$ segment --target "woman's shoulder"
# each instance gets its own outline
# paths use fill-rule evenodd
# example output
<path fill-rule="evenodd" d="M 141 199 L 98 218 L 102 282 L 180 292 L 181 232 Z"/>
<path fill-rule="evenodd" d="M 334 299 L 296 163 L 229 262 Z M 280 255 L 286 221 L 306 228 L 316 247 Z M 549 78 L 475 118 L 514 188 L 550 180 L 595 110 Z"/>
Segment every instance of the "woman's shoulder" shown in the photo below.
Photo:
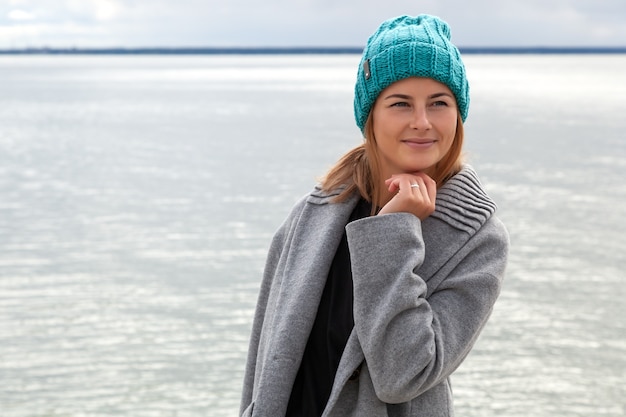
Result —
<path fill-rule="evenodd" d="M 346 186 L 340 186 L 331 190 L 327 190 L 323 188 L 321 184 L 317 184 L 310 193 L 307 194 L 304 199 L 308 202 L 320 205 L 332 203 L 346 188 Z"/>
<path fill-rule="evenodd" d="M 342 186 L 332 190 L 325 190 L 318 183 L 311 191 L 298 198 L 292 207 L 285 221 L 286 224 L 291 224 L 302 216 L 314 215 L 318 210 L 307 210 L 307 207 L 323 206 L 328 205 L 334 208 L 331 212 L 343 213 L 345 210 L 349 210 L 355 206 L 359 199 L 359 195 L 355 193 L 351 195 L 346 199 L 337 204 L 336 197 L 340 195 L 346 187 Z M 328 215 L 327 209 L 324 214 Z"/>
<path fill-rule="evenodd" d="M 340 188 L 329 191 L 325 190 L 318 184 L 313 187 L 313 189 L 297 198 L 291 208 L 288 218 L 291 217 L 297 216 L 305 209 L 308 204 L 320 205 L 324 205 L 332 203 L 334 199 L 340 194 L 343 188 Z"/>

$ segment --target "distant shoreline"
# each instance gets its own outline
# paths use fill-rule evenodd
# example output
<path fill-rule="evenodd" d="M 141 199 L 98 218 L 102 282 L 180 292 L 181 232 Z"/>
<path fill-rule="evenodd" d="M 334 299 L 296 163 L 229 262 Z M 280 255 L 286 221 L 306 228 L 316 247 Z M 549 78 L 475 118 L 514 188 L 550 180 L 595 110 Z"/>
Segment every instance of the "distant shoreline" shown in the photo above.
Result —
<path fill-rule="evenodd" d="M 130 48 L 47 48 L 28 48 L 0 49 L 0 55 L 264 55 L 275 54 L 282 55 L 305 54 L 362 54 L 362 48 L 356 47 L 202 47 L 176 48 L 154 47 Z M 461 53 L 466 54 L 626 54 L 626 46 L 624 47 L 459 47 Z"/>

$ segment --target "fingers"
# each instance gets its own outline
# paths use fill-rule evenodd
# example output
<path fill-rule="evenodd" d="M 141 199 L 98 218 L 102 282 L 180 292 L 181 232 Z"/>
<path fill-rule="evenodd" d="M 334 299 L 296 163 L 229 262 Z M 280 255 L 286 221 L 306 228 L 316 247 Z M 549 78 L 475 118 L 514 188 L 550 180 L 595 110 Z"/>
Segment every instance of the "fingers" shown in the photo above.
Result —
<path fill-rule="evenodd" d="M 419 173 L 415 175 L 417 177 L 415 182 L 419 187 L 421 193 L 425 200 L 434 202 L 436 198 L 436 194 L 437 190 L 436 183 L 433 179 L 425 174 Z"/>
<path fill-rule="evenodd" d="M 422 173 L 416 173 L 412 174 L 397 174 L 386 180 L 385 183 L 391 193 L 398 192 L 405 189 L 414 193 L 418 190 L 426 198 L 433 200 L 436 196 L 436 185 L 435 181 L 427 175 Z"/>
<path fill-rule="evenodd" d="M 399 188 L 399 192 L 410 196 L 415 194 L 416 190 L 419 195 L 419 184 L 416 179 L 411 176 L 399 176 L 397 183 Z"/>
<path fill-rule="evenodd" d="M 430 215 L 435 209 L 436 189 L 436 183 L 428 175 L 421 173 L 413 173 L 411 174 L 402 174 L 394 175 L 385 181 L 385 183 L 390 193 L 394 194 L 391 200 L 383 208 L 380 213 L 385 214 L 395 212 L 408 212 L 414 214 L 422 220 Z"/>

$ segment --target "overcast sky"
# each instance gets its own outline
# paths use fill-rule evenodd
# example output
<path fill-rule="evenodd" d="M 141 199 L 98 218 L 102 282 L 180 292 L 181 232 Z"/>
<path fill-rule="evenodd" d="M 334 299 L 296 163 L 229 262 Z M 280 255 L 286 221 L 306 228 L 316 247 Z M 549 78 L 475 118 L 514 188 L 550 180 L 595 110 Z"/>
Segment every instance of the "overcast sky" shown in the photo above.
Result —
<path fill-rule="evenodd" d="M 367 38 L 384 19 L 402 14 L 428 13 L 440 16 L 451 25 L 453 42 L 459 46 L 626 46 L 626 0 L 354 0 L 0 0 L 0 48 L 47 47 L 114 47 L 293 46 L 363 46 Z"/>

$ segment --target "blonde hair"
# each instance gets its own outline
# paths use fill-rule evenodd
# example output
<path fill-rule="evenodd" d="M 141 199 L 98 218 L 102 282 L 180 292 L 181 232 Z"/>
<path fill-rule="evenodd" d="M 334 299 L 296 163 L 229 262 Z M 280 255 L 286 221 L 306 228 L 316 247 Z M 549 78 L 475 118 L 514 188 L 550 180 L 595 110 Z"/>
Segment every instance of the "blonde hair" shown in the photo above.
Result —
<path fill-rule="evenodd" d="M 322 189 L 328 192 L 341 186 L 345 187 L 332 201 L 341 202 L 358 190 L 359 195 L 372 204 L 372 215 L 376 213 L 381 207 L 385 192 L 381 176 L 380 159 L 377 143 L 373 133 L 373 119 L 371 111 L 364 126 L 364 143 L 347 152 L 327 173 L 321 180 Z M 462 119 L 460 113 L 457 117 L 457 126 L 452 145 L 444 157 L 436 165 L 433 177 L 439 189 L 447 180 L 460 171 L 463 161 L 462 153 L 464 134 Z"/>

